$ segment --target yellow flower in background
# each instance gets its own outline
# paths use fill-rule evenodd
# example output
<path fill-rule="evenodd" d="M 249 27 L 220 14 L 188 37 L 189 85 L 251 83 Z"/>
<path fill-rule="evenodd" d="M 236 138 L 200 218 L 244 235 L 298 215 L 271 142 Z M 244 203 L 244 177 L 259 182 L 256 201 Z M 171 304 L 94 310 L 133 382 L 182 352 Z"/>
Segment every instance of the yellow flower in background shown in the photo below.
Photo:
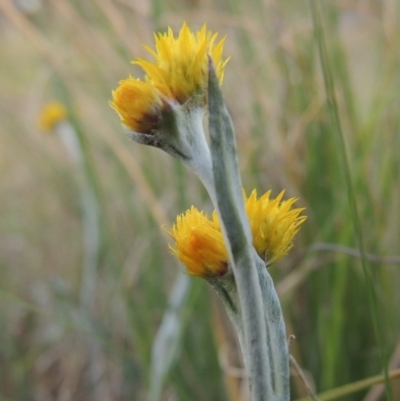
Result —
<path fill-rule="evenodd" d="M 217 33 L 213 34 L 207 29 L 205 24 L 195 35 L 185 23 L 176 38 L 171 28 L 164 34 L 155 35 L 156 50 L 145 47 L 154 57 L 154 61 L 149 61 L 139 58 L 132 63 L 140 66 L 146 73 L 143 81 L 132 78 L 120 81 L 118 88 L 113 93 L 113 99 L 110 103 L 113 108 L 120 116 L 121 122 L 131 129 L 136 132 L 148 133 L 160 115 L 163 99 L 183 104 L 193 96 L 202 95 L 204 104 L 207 89 L 208 61 L 208 54 L 212 57 L 220 82 L 222 82 L 225 66 L 228 60 L 222 60 L 223 45 L 225 38 L 216 43 Z"/>
<path fill-rule="evenodd" d="M 57 102 L 49 102 L 41 109 L 38 120 L 38 124 L 41 130 L 48 132 L 53 130 L 58 123 L 67 119 L 67 112 L 65 108 L 61 103 Z"/>
<path fill-rule="evenodd" d="M 190 274 L 202 277 L 211 277 L 220 276 L 226 273 L 228 268 L 228 256 L 221 230 L 217 222 L 209 219 L 207 215 L 193 207 L 177 217 L 176 223 L 172 228 L 171 232 L 168 232 L 175 241 L 175 247 L 169 246 L 172 251 L 186 267 Z"/>
<path fill-rule="evenodd" d="M 193 207 L 177 218 L 177 222 L 169 233 L 175 241 L 175 247 L 170 247 L 173 252 L 187 268 L 189 273 L 195 275 L 203 277 L 211 277 L 220 276 L 228 271 L 228 256 L 216 211 L 214 211 L 211 219 L 202 212 Z M 293 247 L 293 240 L 301 225 L 307 217 L 300 215 L 302 208 L 291 209 L 297 199 L 293 198 L 282 202 L 283 191 L 274 199 L 270 199 L 270 190 L 258 199 L 255 189 L 249 197 L 245 195 L 245 206 L 253 238 L 253 245 L 261 258 L 266 259 L 269 266 L 283 257 Z"/>

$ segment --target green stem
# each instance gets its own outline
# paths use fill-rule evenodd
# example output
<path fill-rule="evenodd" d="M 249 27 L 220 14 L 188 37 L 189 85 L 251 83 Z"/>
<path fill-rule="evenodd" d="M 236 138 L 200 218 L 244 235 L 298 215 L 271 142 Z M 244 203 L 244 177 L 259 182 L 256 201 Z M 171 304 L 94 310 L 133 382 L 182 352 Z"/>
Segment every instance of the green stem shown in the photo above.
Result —
<path fill-rule="evenodd" d="M 253 248 L 251 231 L 244 206 L 241 181 L 238 165 L 235 138 L 231 120 L 227 111 L 211 59 L 209 65 L 209 82 L 208 91 L 210 143 L 216 200 L 215 205 L 218 211 L 234 275 L 234 283 L 237 290 L 228 292 L 232 297 L 231 303 L 235 304 L 237 311 L 231 319 L 237 327 L 246 366 L 250 378 L 252 398 L 253 401 L 289 400 L 289 376 L 287 347 L 283 319 L 276 293 L 265 267 Z M 274 300 L 272 307 L 266 298 Z M 238 300 L 233 299 L 237 293 Z M 279 349 L 284 344 L 283 348 Z"/>
<path fill-rule="evenodd" d="M 191 278 L 185 274 L 179 272 L 169 297 L 168 307 L 165 312 L 163 318 L 152 347 L 152 354 L 149 392 L 147 398 L 148 401 L 159 401 L 161 398 L 163 386 L 167 376 L 180 351 L 180 342 L 182 334 L 184 322 L 184 313 L 186 309 L 187 301 L 191 291 L 192 285 Z"/>

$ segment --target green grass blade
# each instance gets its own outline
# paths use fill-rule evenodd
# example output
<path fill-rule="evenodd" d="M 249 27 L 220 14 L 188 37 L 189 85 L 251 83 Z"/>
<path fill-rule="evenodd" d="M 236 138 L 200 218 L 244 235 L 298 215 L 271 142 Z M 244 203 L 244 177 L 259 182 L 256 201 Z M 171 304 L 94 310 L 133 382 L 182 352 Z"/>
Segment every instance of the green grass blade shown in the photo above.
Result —
<path fill-rule="evenodd" d="M 384 374 L 387 396 L 389 401 L 394 399 L 388 372 L 388 361 L 383 331 L 381 327 L 378 311 L 378 302 L 374 288 L 372 275 L 368 263 L 363 238 L 362 226 L 358 210 L 349 161 L 347 155 L 345 142 L 335 94 L 335 87 L 333 74 L 331 69 L 324 36 L 324 32 L 321 17 L 316 0 L 310 0 L 314 27 L 314 32 L 319 51 L 326 93 L 329 112 L 331 120 L 337 134 L 337 148 L 341 160 L 350 207 L 354 231 L 361 257 L 361 263 L 364 274 L 372 320 L 375 334 L 380 351 L 381 362 Z"/>

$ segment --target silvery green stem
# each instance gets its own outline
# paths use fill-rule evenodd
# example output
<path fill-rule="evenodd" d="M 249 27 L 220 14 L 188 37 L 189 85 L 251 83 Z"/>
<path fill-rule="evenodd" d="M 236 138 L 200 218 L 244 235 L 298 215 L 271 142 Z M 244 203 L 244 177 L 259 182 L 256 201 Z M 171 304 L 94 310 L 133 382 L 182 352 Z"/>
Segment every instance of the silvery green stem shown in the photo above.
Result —
<path fill-rule="evenodd" d="M 289 380 L 289 356 L 284 323 L 279 300 L 273 284 L 272 279 L 265 267 L 265 263 L 256 254 L 254 257 L 257 262 L 257 268 L 259 276 L 261 289 L 262 299 L 264 306 L 264 317 L 263 321 L 265 325 L 267 334 L 267 340 L 268 358 L 271 369 L 271 378 L 274 396 L 278 400 L 289 400 L 290 395 Z M 226 276 L 212 278 L 208 280 L 223 301 L 226 311 L 236 330 L 241 348 L 245 350 L 245 345 L 243 321 L 235 278 L 232 273 L 224 275 Z M 243 357 L 246 368 L 248 367 L 247 353 L 243 351 Z"/>
<path fill-rule="evenodd" d="M 267 344 L 270 363 L 274 395 L 277 400 L 283 401 L 290 400 L 290 377 L 289 354 L 285 324 L 279 299 L 271 276 L 266 268 L 265 263 L 258 255 L 255 255 L 261 290 L 265 316 L 264 321 L 266 325 L 268 345 Z"/>
<path fill-rule="evenodd" d="M 211 153 L 205 137 L 203 125 L 203 118 L 206 111 L 202 108 L 198 108 L 187 113 L 186 120 L 186 124 L 182 125 L 183 130 L 186 134 L 191 146 L 193 150 L 190 157 L 183 161 L 184 164 L 197 175 L 205 187 L 213 203 L 216 201 L 214 179 L 212 168 Z"/>
<path fill-rule="evenodd" d="M 183 316 L 192 285 L 191 278 L 185 274 L 179 273 L 176 279 L 170 294 L 167 310 L 165 312 L 159 329 L 156 336 L 152 349 L 150 380 L 150 386 L 147 401 L 159 401 L 161 397 L 163 385 L 167 374 L 173 363 L 176 359 L 180 350 L 180 341 L 182 332 L 184 316 Z"/>
<path fill-rule="evenodd" d="M 218 294 L 224 304 L 227 314 L 235 328 L 241 349 L 244 351 L 245 347 L 244 330 L 243 321 L 237 290 L 237 286 L 232 271 L 220 277 L 207 278 L 207 280 Z M 247 373 L 248 371 L 248 366 L 247 353 L 242 351 L 243 360 Z"/>
<path fill-rule="evenodd" d="M 252 236 L 244 205 L 233 126 L 225 105 L 213 65 L 210 58 L 208 96 L 211 151 L 216 198 L 216 206 L 222 225 L 225 239 L 234 273 L 234 284 L 238 287 L 236 292 L 232 284 L 217 277 L 212 283 L 222 297 L 232 321 L 237 329 L 247 370 L 249 374 L 253 401 L 289 401 L 289 362 L 284 323 L 279 301 L 270 276 L 266 269 L 265 264 L 257 255 L 252 244 Z"/>
<path fill-rule="evenodd" d="M 270 401 L 274 399 L 271 377 L 271 369 L 267 354 L 267 335 L 264 320 L 264 308 L 252 243 L 252 237 L 248 220 L 245 212 L 240 174 L 237 160 L 236 145 L 232 123 L 226 108 L 212 62 L 210 57 L 209 68 L 208 103 L 209 107 L 209 126 L 211 142 L 211 151 L 215 186 L 217 202 L 216 206 L 222 224 L 225 241 L 230 257 L 237 287 L 244 334 L 244 346 L 242 350 L 250 379 L 252 397 L 252 401 Z"/>
<path fill-rule="evenodd" d="M 83 164 L 83 155 L 81 146 L 76 132 L 74 128 L 68 120 L 62 120 L 55 125 L 55 131 L 63 143 L 65 147 L 69 157 L 74 164 L 79 165 Z"/>
<path fill-rule="evenodd" d="M 140 133 L 133 131 L 128 127 L 125 127 L 125 131 L 130 138 L 139 143 L 160 148 L 182 162 L 197 175 L 207 190 L 212 200 L 215 201 L 215 193 L 210 150 L 208 146 L 204 132 L 203 123 L 203 118 L 206 112 L 203 98 L 194 96 L 184 104 L 180 104 L 172 101 L 165 100 L 165 106 L 160 121 L 159 127 L 148 133 Z"/>
<path fill-rule="evenodd" d="M 63 120 L 55 126 L 55 131 L 62 141 L 72 162 L 76 165 L 78 175 L 83 215 L 83 246 L 84 250 L 83 271 L 81 283 L 81 292 L 80 296 L 81 306 L 85 313 L 92 314 L 95 306 L 95 296 L 97 276 L 97 267 L 100 242 L 99 233 L 99 213 L 97 201 L 94 189 L 86 173 L 84 166 L 84 157 L 81 145 L 76 131 L 73 125 L 68 121 Z"/>
<path fill-rule="evenodd" d="M 81 198 L 83 225 L 83 269 L 81 282 L 80 295 L 81 318 L 84 324 L 90 323 L 95 307 L 96 300 L 95 296 L 97 280 L 97 269 L 100 244 L 99 211 L 96 195 L 91 181 L 85 168 L 84 155 L 78 135 L 74 126 L 68 121 L 61 121 L 55 127 L 55 131 L 64 144 L 71 160 L 76 167 L 77 171 Z M 103 368 L 100 362 L 102 355 L 102 345 L 94 338 L 89 340 L 88 347 L 90 354 L 89 377 L 91 384 L 94 388 L 94 395 L 97 401 L 101 401 L 105 400 L 105 393 L 101 379 L 103 375 Z"/>
<path fill-rule="evenodd" d="M 259 275 L 261 289 L 262 299 L 264 306 L 264 316 L 263 323 L 265 324 L 267 335 L 267 340 L 268 358 L 271 369 L 271 377 L 274 399 L 279 400 L 290 400 L 289 373 L 289 355 L 284 324 L 279 300 L 273 284 L 272 279 L 265 267 L 265 262 L 255 255 L 258 264 L 257 268 Z M 245 345 L 243 321 L 235 278 L 231 272 L 224 276 L 207 279 L 222 300 L 228 315 L 234 326 L 237 333 L 240 345 L 243 351 L 243 357 L 246 369 L 248 368 L 248 359 L 245 351 Z"/>

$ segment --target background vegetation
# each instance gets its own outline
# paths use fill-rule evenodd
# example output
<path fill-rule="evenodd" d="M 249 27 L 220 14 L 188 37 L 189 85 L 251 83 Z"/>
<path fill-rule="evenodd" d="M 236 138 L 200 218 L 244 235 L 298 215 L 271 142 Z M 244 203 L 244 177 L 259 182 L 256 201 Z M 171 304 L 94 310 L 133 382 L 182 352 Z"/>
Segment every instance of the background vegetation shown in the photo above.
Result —
<path fill-rule="evenodd" d="M 380 348 L 399 365 L 400 314 L 399 267 L 400 221 L 400 24 L 400 5 L 396 0 L 322 1 L 321 16 L 338 106 L 366 250 L 376 256 L 367 263 L 377 301 L 376 319 L 382 332 L 382 342 L 376 339 L 365 277 L 360 260 L 335 245 L 357 248 L 343 162 L 335 125 L 329 113 L 323 76 L 309 1 L 147 0 L 44 1 L 28 13 L 8 0 L 0 0 L 0 368 L 0 400 L 97 400 L 144 400 L 148 389 L 151 347 L 166 307 L 169 293 L 178 272 L 184 268 L 168 253 L 168 237 L 159 227 L 192 205 L 211 211 L 210 201 L 201 185 L 170 156 L 127 140 L 108 101 L 119 80 L 139 71 L 128 62 L 138 56 L 148 57 L 141 44 L 153 44 L 153 32 L 170 26 L 177 31 L 185 20 L 195 30 L 206 21 L 210 29 L 226 36 L 225 55 L 231 55 L 222 87 L 236 128 L 241 170 L 246 191 L 256 188 L 260 193 L 272 188 L 275 196 L 284 188 L 288 196 L 297 196 L 308 217 L 291 253 L 271 269 L 283 306 L 289 334 L 297 336 L 291 350 L 318 392 L 381 373 Z M 195 279 L 186 305 L 179 354 L 168 375 L 163 400 L 246 400 L 239 388 L 237 346 L 218 300 L 203 280 Z M 37 114 L 47 101 L 57 99 L 65 104 L 84 147 L 86 181 L 95 190 L 100 226 L 100 248 L 91 313 L 82 309 L 83 240 L 82 229 L 85 216 L 80 197 L 79 174 L 57 135 L 43 135 L 37 126 Z M 306 395 L 299 380 L 293 378 L 293 398 Z M 341 399 L 346 400 L 367 400 L 365 390 Z M 399 384 L 394 382 L 395 399 L 400 399 Z"/>

